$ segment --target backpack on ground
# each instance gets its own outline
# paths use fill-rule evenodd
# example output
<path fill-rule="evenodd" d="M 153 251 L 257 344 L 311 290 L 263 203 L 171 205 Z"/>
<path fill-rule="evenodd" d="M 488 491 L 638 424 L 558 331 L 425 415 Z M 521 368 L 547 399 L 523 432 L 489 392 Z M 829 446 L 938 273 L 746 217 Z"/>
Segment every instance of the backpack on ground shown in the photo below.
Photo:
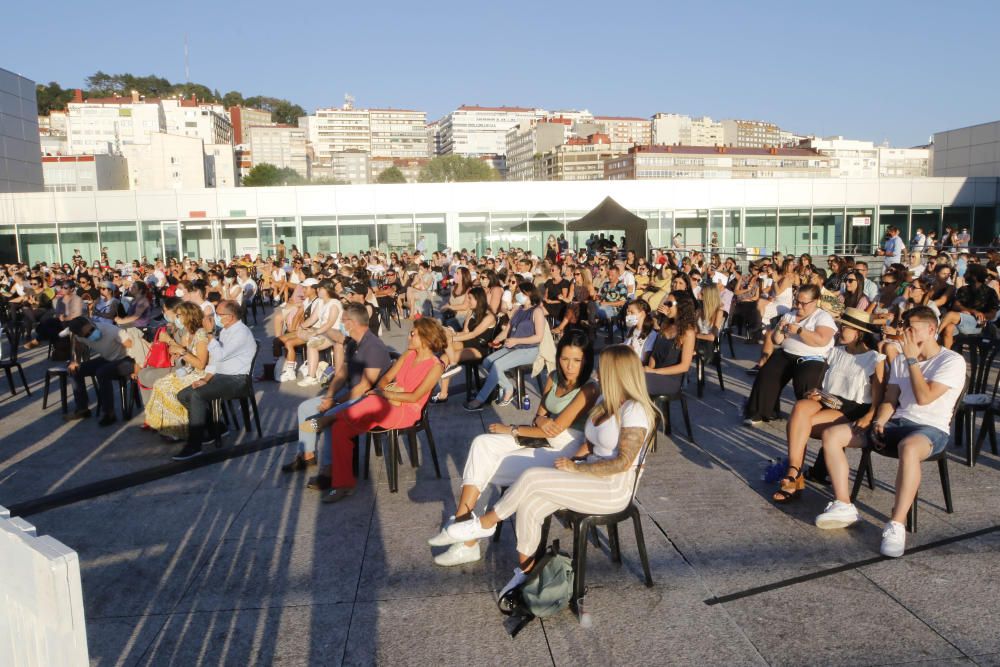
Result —
<path fill-rule="evenodd" d="M 505 624 L 512 638 L 535 617 L 547 618 L 567 608 L 572 600 L 574 588 L 574 572 L 571 558 L 559 550 L 559 541 L 555 540 L 532 570 L 525 582 L 505 594 L 497 603 L 501 612 L 511 618 Z"/>

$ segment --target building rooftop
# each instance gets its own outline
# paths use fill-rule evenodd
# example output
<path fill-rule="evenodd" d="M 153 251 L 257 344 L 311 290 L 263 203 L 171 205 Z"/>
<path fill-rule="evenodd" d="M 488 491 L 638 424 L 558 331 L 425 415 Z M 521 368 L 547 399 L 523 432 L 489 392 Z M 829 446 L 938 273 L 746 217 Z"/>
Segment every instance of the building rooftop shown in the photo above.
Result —
<path fill-rule="evenodd" d="M 784 148 L 780 147 L 760 148 L 721 146 L 656 145 L 650 146 L 635 146 L 629 149 L 630 153 L 664 153 L 699 154 L 757 155 L 812 156 L 822 155 L 817 150 L 803 148 Z"/>

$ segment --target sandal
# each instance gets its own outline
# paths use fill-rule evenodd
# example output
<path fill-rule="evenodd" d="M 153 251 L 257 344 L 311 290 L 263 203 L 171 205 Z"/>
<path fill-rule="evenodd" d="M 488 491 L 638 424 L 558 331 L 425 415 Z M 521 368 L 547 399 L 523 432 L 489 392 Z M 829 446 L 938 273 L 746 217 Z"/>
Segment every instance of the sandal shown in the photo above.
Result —
<path fill-rule="evenodd" d="M 447 395 L 442 396 L 440 392 L 430 398 L 429 401 L 432 404 L 440 404 L 444 403 L 448 401 L 449 396 Z"/>
<path fill-rule="evenodd" d="M 781 485 L 777 491 L 772 495 L 772 500 L 777 503 L 787 503 L 800 497 L 801 493 L 805 486 L 805 480 L 799 467 L 795 466 L 789 466 L 789 470 L 795 470 L 797 474 L 793 476 L 787 475 L 781 479 Z M 792 488 L 791 492 L 785 489 L 790 486 Z"/>
<path fill-rule="evenodd" d="M 314 417 L 306 420 L 299 425 L 299 429 L 304 432 L 313 433 L 317 433 L 320 431 L 320 427 L 318 419 Z"/>

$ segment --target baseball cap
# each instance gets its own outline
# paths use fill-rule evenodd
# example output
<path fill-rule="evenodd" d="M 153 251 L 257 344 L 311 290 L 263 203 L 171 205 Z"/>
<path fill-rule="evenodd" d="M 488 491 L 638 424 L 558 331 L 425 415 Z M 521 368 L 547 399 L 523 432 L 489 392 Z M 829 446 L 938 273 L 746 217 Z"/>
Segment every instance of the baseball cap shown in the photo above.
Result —
<path fill-rule="evenodd" d="M 302 285 L 307 287 L 310 286 L 315 286 L 319 284 L 319 280 L 318 280 L 314 278 L 308 278 L 301 282 Z"/>

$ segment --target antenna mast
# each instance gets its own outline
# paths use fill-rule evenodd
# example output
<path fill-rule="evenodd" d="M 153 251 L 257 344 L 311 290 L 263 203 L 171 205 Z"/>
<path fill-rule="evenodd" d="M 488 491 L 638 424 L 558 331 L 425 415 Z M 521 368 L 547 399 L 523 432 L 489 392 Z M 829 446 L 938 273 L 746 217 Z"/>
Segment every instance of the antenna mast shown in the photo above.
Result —
<path fill-rule="evenodd" d="M 185 79 L 186 83 L 190 83 L 189 62 L 189 58 L 188 37 L 185 33 L 184 40 L 184 59 Z"/>

